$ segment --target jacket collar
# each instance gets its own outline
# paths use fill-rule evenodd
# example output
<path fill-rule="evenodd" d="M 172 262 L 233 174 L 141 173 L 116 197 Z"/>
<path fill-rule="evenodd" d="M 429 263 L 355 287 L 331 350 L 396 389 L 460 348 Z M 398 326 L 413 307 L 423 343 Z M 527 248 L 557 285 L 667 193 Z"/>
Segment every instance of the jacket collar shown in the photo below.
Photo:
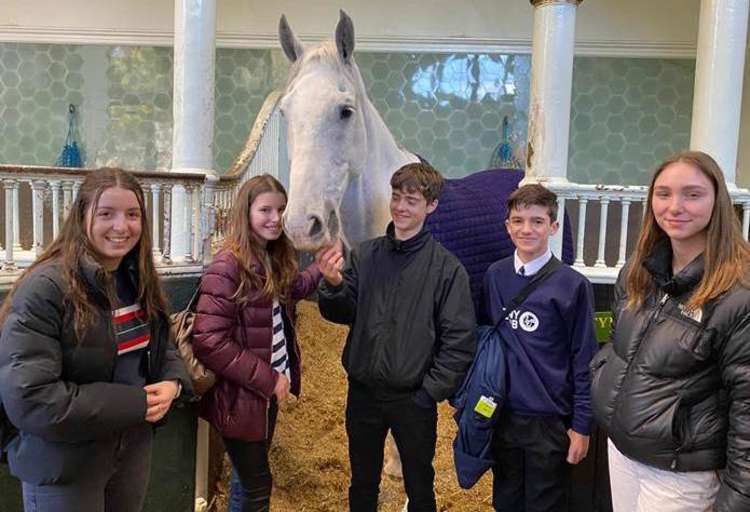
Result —
<path fill-rule="evenodd" d="M 392 221 L 388 225 L 386 232 L 386 237 L 390 249 L 399 253 L 410 253 L 415 252 L 422 248 L 431 237 L 431 233 L 423 227 L 421 231 L 412 237 L 406 240 L 398 240 L 395 236 L 395 227 Z"/>
<path fill-rule="evenodd" d="M 106 271 L 94 258 L 85 253 L 80 260 L 79 265 L 82 275 L 91 290 L 98 293 L 102 293 L 102 287 L 105 282 Z M 118 269 L 125 271 L 128 278 L 133 286 L 137 287 L 138 278 L 137 257 L 134 253 L 129 253 L 122 261 Z"/>
<path fill-rule="evenodd" d="M 672 275 L 672 249 L 668 238 L 664 238 L 656 244 L 651 254 L 644 260 L 643 265 L 652 276 L 657 287 L 672 296 L 680 296 L 692 290 L 701 280 L 703 276 L 704 266 L 703 254 L 699 255 L 687 265 L 676 275 Z"/>

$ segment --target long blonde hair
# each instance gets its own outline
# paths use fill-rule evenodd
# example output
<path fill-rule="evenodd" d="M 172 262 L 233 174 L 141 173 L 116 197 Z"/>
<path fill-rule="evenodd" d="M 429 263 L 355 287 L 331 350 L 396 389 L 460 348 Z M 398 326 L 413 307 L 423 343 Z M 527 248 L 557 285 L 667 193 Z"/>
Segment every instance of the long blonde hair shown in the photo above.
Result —
<path fill-rule="evenodd" d="M 673 164 L 679 162 L 691 165 L 704 174 L 712 184 L 715 195 L 715 199 L 711 218 L 706 228 L 706 246 L 703 253 L 704 269 L 702 278 L 685 305 L 689 309 L 697 309 L 729 290 L 738 283 L 748 286 L 748 270 L 750 266 L 750 247 L 742 236 L 739 219 L 734 209 L 721 169 L 715 160 L 706 153 L 698 151 L 686 151 L 677 154 L 662 163 L 656 170 L 651 179 L 646 200 L 646 210 L 643 220 L 640 236 L 626 276 L 627 308 L 637 308 L 644 303 L 646 296 L 654 292 L 654 286 L 650 276 L 643 264 L 658 243 L 668 237 L 655 220 L 652 207 L 652 199 L 655 181 L 664 169 Z"/>
<path fill-rule="evenodd" d="M 282 184 L 272 176 L 265 174 L 253 177 L 243 184 L 238 192 L 229 215 L 228 233 L 224 243 L 224 249 L 231 251 L 238 260 L 240 267 L 240 284 L 234 298 L 241 304 L 247 301 L 252 290 L 257 290 L 263 297 L 278 297 L 280 301 L 285 302 L 289 299 L 287 294 L 298 268 L 294 246 L 284 231 L 278 239 L 269 241 L 265 244 L 251 228 L 251 207 L 256 198 L 263 193 L 272 192 L 280 193 L 287 201 L 287 194 Z M 253 263 L 259 264 L 262 269 L 262 275 L 255 271 Z"/>
<path fill-rule="evenodd" d="M 74 329 L 79 340 L 86 328 L 92 325 L 101 306 L 92 302 L 82 270 L 82 259 L 88 258 L 101 265 L 100 257 L 91 242 L 89 235 L 90 227 L 86 221 L 87 213 L 96 209 L 102 193 L 109 188 L 116 187 L 132 191 L 137 199 L 141 216 L 141 235 L 139 241 L 125 258 L 135 255 L 137 259 L 138 281 L 137 299 L 148 318 L 153 321 L 166 314 L 166 304 L 159 279 L 153 263 L 151 232 L 147 216 L 142 188 L 134 176 L 118 168 L 102 168 L 89 173 L 83 181 L 59 235 L 51 244 L 19 278 L 0 308 L 0 325 L 5 322 L 16 289 L 36 267 L 51 261 L 59 263 L 66 290 L 66 302 L 73 308 Z M 106 280 L 104 294 L 112 300 L 112 283 Z"/>

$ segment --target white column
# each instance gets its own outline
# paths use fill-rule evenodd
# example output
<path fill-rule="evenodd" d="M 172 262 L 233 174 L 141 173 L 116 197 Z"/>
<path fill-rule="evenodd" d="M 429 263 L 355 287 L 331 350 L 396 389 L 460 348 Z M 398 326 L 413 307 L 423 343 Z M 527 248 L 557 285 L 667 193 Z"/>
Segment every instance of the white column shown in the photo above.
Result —
<path fill-rule="evenodd" d="M 749 7 L 749 0 L 702 0 L 700 10 L 690 148 L 710 154 L 720 166 L 730 189 L 736 188 L 736 179 L 743 78 Z"/>
<path fill-rule="evenodd" d="M 567 184 L 567 170 L 575 33 L 576 10 L 582 0 L 531 0 L 534 10 L 531 81 L 528 133 L 526 175 L 521 184 L 537 182 L 544 183 L 554 190 L 556 184 Z M 562 241 L 562 228 L 552 239 L 550 244 L 554 254 L 561 257 Z M 560 226 L 564 226 L 564 210 L 560 210 L 559 216 Z"/>
<path fill-rule="evenodd" d="M 179 172 L 197 172 L 213 174 L 214 99 L 216 0 L 175 0 L 174 78 L 173 109 L 174 128 L 173 133 L 173 155 L 172 170 Z M 176 258 L 191 253 L 188 237 L 191 221 L 185 214 L 187 202 L 192 200 L 186 194 L 183 186 L 177 184 L 172 191 L 172 233 L 171 254 Z"/>
<path fill-rule="evenodd" d="M 152 183 L 150 186 L 152 205 L 152 243 L 153 247 L 152 249 L 154 257 L 157 261 L 161 254 L 160 245 L 161 247 L 161 241 L 159 237 L 160 230 L 159 229 L 159 225 L 161 220 L 159 217 L 159 199 L 161 186 L 157 183 Z"/>
<path fill-rule="evenodd" d="M 40 256 L 44 248 L 44 197 L 47 186 L 47 182 L 43 180 L 34 180 L 31 182 L 32 194 L 33 226 L 33 239 L 32 250 L 34 253 L 34 257 Z"/>
<path fill-rule="evenodd" d="M 23 249 L 20 243 L 20 201 L 19 197 L 20 183 L 19 181 L 14 181 L 13 188 L 14 216 L 13 214 L 13 235 L 14 239 L 13 250 L 20 253 Z"/>
<path fill-rule="evenodd" d="M 6 179 L 2 181 L 5 194 L 5 249 L 6 253 L 5 260 L 2 266 L 2 270 L 7 271 L 13 271 L 17 270 L 14 259 L 14 238 L 13 217 L 15 213 L 14 200 L 14 190 L 18 183 L 12 179 Z"/>

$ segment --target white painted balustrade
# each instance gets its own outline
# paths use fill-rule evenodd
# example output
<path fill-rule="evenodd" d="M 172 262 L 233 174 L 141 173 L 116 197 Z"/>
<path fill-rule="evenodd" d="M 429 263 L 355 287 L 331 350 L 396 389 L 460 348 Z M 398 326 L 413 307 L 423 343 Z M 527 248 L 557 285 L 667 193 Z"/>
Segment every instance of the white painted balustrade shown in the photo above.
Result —
<path fill-rule="evenodd" d="M 238 187 L 251 176 L 263 171 L 248 164 L 238 175 L 218 178 L 201 174 L 134 172 L 144 189 L 153 245 L 155 263 L 161 274 L 196 273 L 201 271 L 205 256 L 210 254 L 226 233 L 226 220 Z M 0 254 L 4 255 L 0 269 L 0 286 L 12 283 L 22 269 L 28 266 L 59 233 L 64 219 L 70 210 L 81 183 L 88 170 L 73 170 L 60 168 L 0 165 L 0 183 L 4 192 L 0 197 L 0 212 L 4 212 L 4 238 L 0 238 Z M 566 183 L 548 185 L 559 197 L 560 209 L 571 216 L 575 254 L 573 266 L 595 283 L 613 283 L 636 243 L 645 206 L 646 187 L 587 185 Z M 172 188 L 180 184 L 186 190 L 185 215 L 189 222 L 187 250 L 182 254 L 172 255 Z M 732 194 L 746 239 L 750 230 L 750 190 L 734 190 Z M 279 167 L 268 169 L 278 176 Z"/>
<path fill-rule="evenodd" d="M 591 282 L 609 284 L 614 282 L 627 257 L 634 250 L 640 230 L 642 216 L 645 212 L 645 201 L 647 188 L 642 186 L 590 185 L 569 183 L 548 185 L 559 197 L 560 212 L 566 209 L 567 214 L 577 219 L 572 224 L 574 238 L 575 256 L 573 267 L 589 278 Z M 742 230 L 746 240 L 750 229 L 750 191 L 739 189 L 732 192 L 732 199 L 742 220 Z M 634 216 L 633 209 L 637 209 L 638 213 Z"/>
<path fill-rule="evenodd" d="M 0 251 L 4 255 L 0 269 L 0 286 L 12 283 L 22 270 L 34 261 L 60 232 L 64 220 L 69 213 L 85 175 L 91 170 L 32 166 L 0 165 L 0 183 L 5 191 L 0 196 L 5 225 Z M 196 273 L 202 270 L 203 255 L 210 251 L 207 247 L 213 234 L 213 204 L 217 178 L 196 173 L 133 172 L 144 189 L 148 219 L 151 224 L 154 261 L 161 274 Z M 190 192 L 185 205 L 185 213 L 190 222 L 188 250 L 176 257 L 171 253 L 172 239 L 171 207 L 172 189 L 180 185 Z"/>

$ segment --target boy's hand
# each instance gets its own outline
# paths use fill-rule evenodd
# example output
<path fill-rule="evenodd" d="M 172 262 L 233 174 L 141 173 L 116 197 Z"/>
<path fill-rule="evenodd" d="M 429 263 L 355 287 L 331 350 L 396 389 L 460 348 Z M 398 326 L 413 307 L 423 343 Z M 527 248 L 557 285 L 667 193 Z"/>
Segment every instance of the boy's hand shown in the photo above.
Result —
<path fill-rule="evenodd" d="M 569 428 L 567 432 L 570 440 L 570 444 L 566 461 L 570 464 L 577 464 L 586 457 L 589 445 L 589 435 L 583 435 Z"/>
<path fill-rule="evenodd" d="M 315 260 L 319 267 L 324 279 L 332 286 L 338 286 L 344 281 L 341 272 L 344 262 L 341 239 L 339 239 L 331 246 L 325 247 L 319 250 L 315 256 Z"/>

